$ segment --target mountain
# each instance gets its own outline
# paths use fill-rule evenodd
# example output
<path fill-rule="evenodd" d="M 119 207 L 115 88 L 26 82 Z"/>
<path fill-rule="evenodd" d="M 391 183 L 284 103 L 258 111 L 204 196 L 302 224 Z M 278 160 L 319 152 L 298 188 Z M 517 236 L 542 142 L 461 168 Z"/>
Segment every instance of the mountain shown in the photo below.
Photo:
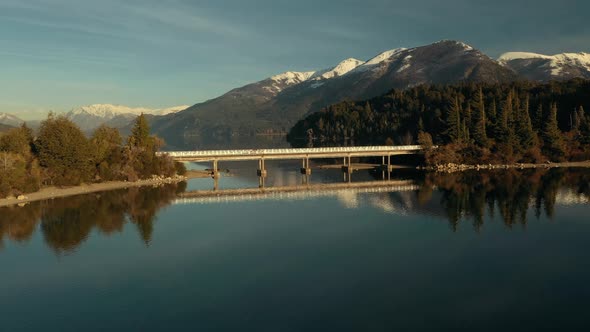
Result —
<path fill-rule="evenodd" d="M 525 79 L 540 81 L 559 80 L 563 80 L 575 78 L 581 78 L 590 79 L 590 54 L 586 53 L 564 53 L 551 56 L 533 53 L 523 52 L 509 52 L 502 55 L 498 60 L 500 64 L 513 70 Z"/>
<path fill-rule="evenodd" d="M 455 41 L 442 41 L 430 45 L 408 49 L 400 48 L 383 52 L 365 62 L 357 59 L 347 59 L 333 67 L 315 72 L 287 72 L 233 90 L 219 97 L 193 106 L 181 112 L 154 118 L 152 124 L 154 132 L 162 137 L 172 146 L 201 148 L 239 140 L 234 138 L 258 135 L 284 134 L 301 118 L 308 113 L 317 111 L 326 106 L 344 100 L 367 99 L 384 93 L 394 88 L 402 89 L 425 83 L 440 83 L 485 81 L 494 83 L 514 80 L 518 78 L 514 71 L 501 65 L 481 52 L 463 43 Z"/>
<path fill-rule="evenodd" d="M 65 116 L 74 122 L 84 131 L 88 132 L 92 131 L 103 124 L 117 128 L 121 128 L 126 126 L 134 120 L 140 114 L 145 114 L 163 116 L 181 111 L 189 107 L 185 105 L 162 109 L 136 108 L 121 105 L 101 104 L 95 104 L 75 108 L 65 114 Z"/>
<path fill-rule="evenodd" d="M 0 124 L 9 125 L 7 126 L 16 127 L 21 126 L 25 121 L 11 114 L 5 113 L 0 113 Z"/>

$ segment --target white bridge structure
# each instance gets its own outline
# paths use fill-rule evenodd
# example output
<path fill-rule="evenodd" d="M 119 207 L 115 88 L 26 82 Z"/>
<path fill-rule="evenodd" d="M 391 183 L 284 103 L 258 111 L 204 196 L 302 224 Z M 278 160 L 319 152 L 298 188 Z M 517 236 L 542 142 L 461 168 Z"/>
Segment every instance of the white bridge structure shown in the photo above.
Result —
<path fill-rule="evenodd" d="M 265 160 L 277 160 L 298 159 L 302 160 L 302 164 L 301 173 L 307 175 L 311 174 L 310 159 L 326 159 L 343 158 L 342 170 L 349 174 L 353 172 L 354 168 L 350 158 L 367 157 L 382 157 L 382 168 L 392 171 L 391 156 L 423 153 L 426 147 L 419 145 L 409 145 L 405 146 L 375 146 L 341 147 L 303 148 L 263 149 L 218 150 L 184 151 L 159 152 L 159 154 L 167 154 L 175 160 L 183 162 L 213 162 L 212 177 L 218 177 L 218 161 L 237 161 L 258 160 L 258 175 L 263 178 L 267 175 L 265 164 Z"/>

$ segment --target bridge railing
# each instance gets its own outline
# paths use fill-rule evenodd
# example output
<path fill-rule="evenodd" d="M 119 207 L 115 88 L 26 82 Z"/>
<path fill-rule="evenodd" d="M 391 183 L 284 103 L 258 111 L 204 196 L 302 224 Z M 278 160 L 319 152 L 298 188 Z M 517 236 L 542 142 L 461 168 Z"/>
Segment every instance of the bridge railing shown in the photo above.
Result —
<path fill-rule="evenodd" d="M 408 145 L 404 146 L 373 146 L 351 147 L 333 147 L 311 148 L 294 148 L 272 149 L 247 149 L 225 150 L 212 150 L 182 151 L 158 152 L 159 155 L 163 154 L 167 154 L 173 157 L 187 157 L 210 156 L 227 156 L 268 155 L 310 154 L 337 153 L 349 153 L 372 152 L 389 152 L 425 150 L 425 148 L 420 145 Z"/>

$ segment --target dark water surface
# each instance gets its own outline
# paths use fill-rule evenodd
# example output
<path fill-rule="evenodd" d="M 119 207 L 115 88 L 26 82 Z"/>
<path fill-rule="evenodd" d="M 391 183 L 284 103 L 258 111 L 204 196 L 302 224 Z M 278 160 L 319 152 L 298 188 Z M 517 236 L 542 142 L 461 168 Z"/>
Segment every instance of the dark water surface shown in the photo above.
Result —
<path fill-rule="evenodd" d="M 414 186 L 367 191 L 355 189 L 262 196 L 177 199 L 180 192 L 213 188 L 212 179 L 191 180 L 188 184 L 125 190 L 32 203 L 24 207 L 0 208 L 0 331 L 187 331 L 381 331 L 404 330 L 567 330 L 587 328 L 590 318 L 590 170 L 560 170 L 512 171 L 432 175 L 406 173 L 402 178 L 414 180 Z M 294 164 L 277 162 L 269 166 L 268 186 L 300 185 L 303 180 Z M 221 178 L 220 189 L 258 187 L 258 181 L 250 164 L 231 165 L 234 175 Z M 311 183 L 327 183 L 344 181 L 339 170 L 314 170 Z M 379 181 L 381 173 L 357 172 L 351 181 Z"/>

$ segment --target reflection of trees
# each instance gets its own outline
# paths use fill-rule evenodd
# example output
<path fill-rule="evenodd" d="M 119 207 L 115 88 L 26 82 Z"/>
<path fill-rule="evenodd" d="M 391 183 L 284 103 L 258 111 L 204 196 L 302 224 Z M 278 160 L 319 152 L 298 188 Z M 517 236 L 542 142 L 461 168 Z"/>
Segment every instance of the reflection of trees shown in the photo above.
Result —
<path fill-rule="evenodd" d="M 14 241 L 24 241 L 30 239 L 39 222 L 46 243 L 57 252 L 69 252 L 80 246 L 94 229 L 103 234 L 108 235 L 122 231 L 127 219 L 137 226 L 140 236 L 145 243 L 149 244 L 152 236 L 154 219 L 159 209 L 170 204 L 178 192 L 184 191 L 187 184 L 183 184 L 154 187 L 132 188 L 128 190 L 113 191 L 33 203 L 21 208 L 3 208 L 0 220 L 0 246 L 5 236 Z"/>
<path fill-rule="evenodd" d="M 3 248 L 3 239 L 6 237 L 13 241 L 21 242 L 28 241 L 32 236 L 35 230 L 38 221 L 41 215 L 41 210 L 38 204 L 32 204 L 22 207 L 9 207 L 1 209 L 0 218 L 0 248 Z"/>
<path fill-rule="evenodd" d="M 580 194 L 586 194 L 590 193 L 588 185 L 590 174 L 587 170 L 542 169 L 526 170 L 521 171 L 513 169 L 481 172 L 462 172 L 447 174 L 428 174 L 425 180 L 425 187 L 436 185 L 442 193 L 442 204 L 449 222 L 452 229 L 456 230 L 460 222 L 465 219 L 471 219 L 476 230 L 482 228 L 487 207 L 488 215 L 493 218 L 497 212 L 507 226 L 512 227 L 517 224 L 526 226 L 527 220 L 527 213 L 533 202 L 536 218 L 540 218 L 542 211 L 551 219 L 554 215 L 556 200 L 559 190 L 565 188 L 573 188 Z"/>

